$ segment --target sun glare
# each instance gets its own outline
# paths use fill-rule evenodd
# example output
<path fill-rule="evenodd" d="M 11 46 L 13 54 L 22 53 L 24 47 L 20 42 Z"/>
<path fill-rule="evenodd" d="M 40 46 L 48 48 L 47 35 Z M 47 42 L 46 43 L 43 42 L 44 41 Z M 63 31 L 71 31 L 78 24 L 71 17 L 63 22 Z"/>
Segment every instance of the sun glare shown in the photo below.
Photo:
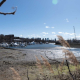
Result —
<path fill-rule="evenodd" d="M 52 0 L 53 5 L 54 4 L 57 4 L 58 2 L 58 0 Z"/>

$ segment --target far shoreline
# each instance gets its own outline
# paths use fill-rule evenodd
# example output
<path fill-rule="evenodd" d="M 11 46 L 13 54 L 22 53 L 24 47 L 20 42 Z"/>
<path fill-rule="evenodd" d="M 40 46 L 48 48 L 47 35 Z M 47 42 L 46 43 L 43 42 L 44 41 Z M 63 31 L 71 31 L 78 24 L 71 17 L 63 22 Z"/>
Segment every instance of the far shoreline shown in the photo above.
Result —
<path fill-rule="evenodd" d="M 80 48 L 80 42 L 79 44 L 75 43 L 71 43 L 69 44 L 71 48 Z M 56 45 L 63 46 L 60 44 L 54 44 Z"/>

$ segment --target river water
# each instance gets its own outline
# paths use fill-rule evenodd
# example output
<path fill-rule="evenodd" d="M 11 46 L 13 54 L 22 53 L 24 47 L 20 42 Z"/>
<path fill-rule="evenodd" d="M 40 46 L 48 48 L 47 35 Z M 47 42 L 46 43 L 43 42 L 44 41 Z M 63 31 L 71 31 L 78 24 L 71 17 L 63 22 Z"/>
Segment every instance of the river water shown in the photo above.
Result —
<path fill-rule="evenodd" d="M 10 47 L 13 48 L 22 49 L 26 49 L 27 50 L 28 49 L 35 50 L 35 52 L 39 51 L 37 52 L 42 54 L 46 53 L 47 56 L 51 58 L 64 58 L 65 57 L 65 53 L 63 53 L 63 49 L 68 49 L 66 50 L 72 51 L 72 52 L 76 57 L 80 57 L 80 48 L 69 48 L 71 49 L 67 48 L 57 45 L 55 45 L 51 43 L 49 44 L 38 44 L 32 45 L 28 45 L 25 47 Z"/>

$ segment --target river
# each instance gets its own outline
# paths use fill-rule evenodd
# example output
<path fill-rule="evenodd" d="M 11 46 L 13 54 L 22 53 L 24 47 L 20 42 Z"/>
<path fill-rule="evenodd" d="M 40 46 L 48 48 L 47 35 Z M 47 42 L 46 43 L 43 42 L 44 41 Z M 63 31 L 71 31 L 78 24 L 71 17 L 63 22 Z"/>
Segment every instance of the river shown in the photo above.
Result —
<path fill-rule="evenodd" d="M 32 45 L 28 45 L 25 47 L 10 47 L 12 48 L 23 49 L 27 49 L 25 50 L 30 49 L 31 50 L 40 51 L 38 53 L 42 52 L 42 54 L 46 53 L 47 56 L 51 58 L 64 58 L 65 57 L 65 53 L 63 53 L 63 49 L 68 49 L 68 50 L 73 52 L 73 53 L 76 57 L 80 57 L 80 48 L 69 48 L 71 49 L 67 48 L 57 45 L 55 45 L 51 43 L 49 44 L 38 44 Z"/>

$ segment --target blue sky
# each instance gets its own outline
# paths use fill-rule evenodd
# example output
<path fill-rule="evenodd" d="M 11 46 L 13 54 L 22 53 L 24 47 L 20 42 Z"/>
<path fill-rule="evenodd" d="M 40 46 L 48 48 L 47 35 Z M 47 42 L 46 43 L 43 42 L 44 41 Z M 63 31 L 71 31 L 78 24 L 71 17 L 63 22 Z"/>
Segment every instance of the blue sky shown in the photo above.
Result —
<path fill-rule="evenodd" d="M 17 6 L 17 13 L 16 11 L 15 15 L 0 15 L 0 34 L 4 34 L 5 35 L 10 34 L 14 34 L 15 36 L 26 37 L 30 37 L 28 38 L 35 37 L 48 38 L 52 39 L 56 38 L 56 35 L 60 35 L 64 37 L 66 39 L 70 39 L 74 37 L 74 33 L 73 26 L 75 26 L 76 36 L 79 40 L 80 38 L 80 0 L 8 0 L 0 7 L 0 11 L 5 12 L 10 12 L 15 10 L 11 8 Z"/>

